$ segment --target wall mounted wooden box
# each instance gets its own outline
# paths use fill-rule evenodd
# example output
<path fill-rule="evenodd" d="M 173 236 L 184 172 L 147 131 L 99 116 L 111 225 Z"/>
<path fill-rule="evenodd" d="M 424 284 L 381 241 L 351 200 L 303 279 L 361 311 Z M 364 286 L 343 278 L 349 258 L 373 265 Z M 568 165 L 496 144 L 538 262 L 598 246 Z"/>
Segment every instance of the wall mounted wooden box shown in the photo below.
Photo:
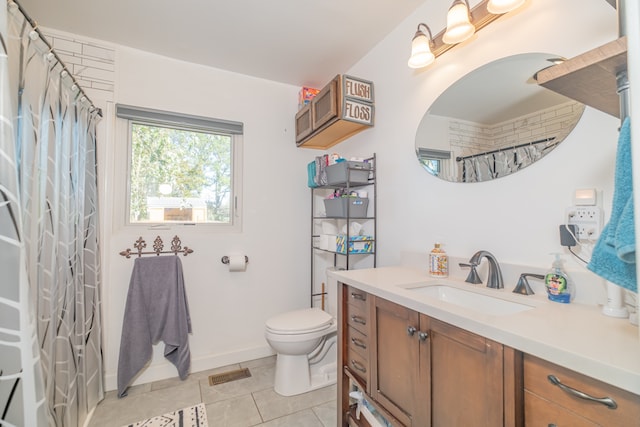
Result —
<path fill-rule="evenodd" d="M 312 99 L 311 103 L 296 114 L 296 145 L 304 148 L 325 149 L 337 144 L 345 139 L 374 125 L 374 95 L 372 82 L 345 75 L 338 75 L 328 84 Z"/>

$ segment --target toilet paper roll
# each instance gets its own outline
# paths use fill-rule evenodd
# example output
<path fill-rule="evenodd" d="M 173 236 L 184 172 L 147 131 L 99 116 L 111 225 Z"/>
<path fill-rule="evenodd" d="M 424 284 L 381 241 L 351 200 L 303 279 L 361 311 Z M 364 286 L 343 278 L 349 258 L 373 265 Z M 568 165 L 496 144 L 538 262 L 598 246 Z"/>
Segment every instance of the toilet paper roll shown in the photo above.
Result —
<path fill-rule="evenodd" d="M 324 250 L 328 250 L 329 246 L 329 236 L 325 234 L 323 234 L 319 236 L 319 242 L 318 246 L 319 248 Z"/>
<path fill-rule="evenodd" d="M 229 258 L 229 271 L 236 272 L 242 272 L 246 270 L 246 263 L 245 256 L 243 255 L 231 255 L 227 258 Z"/>

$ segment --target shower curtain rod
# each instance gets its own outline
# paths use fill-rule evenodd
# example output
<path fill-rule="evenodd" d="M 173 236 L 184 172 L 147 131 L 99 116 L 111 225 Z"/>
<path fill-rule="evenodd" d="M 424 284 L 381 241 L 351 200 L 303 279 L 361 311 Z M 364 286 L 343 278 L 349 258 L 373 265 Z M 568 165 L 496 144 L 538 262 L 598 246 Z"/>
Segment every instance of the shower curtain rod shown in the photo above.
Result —
<path fill-rule="evenodd" d="M 86 93 L 78 83 L 73 75 L 69 70 L 66 65 L 54 50 L 52 46 L 46 38 L 38 28 L 37 22 L 33 20 L 19 3 L 15 0 L 8 0 L 8 6 L 15 4 L 28 23 L 32 26 L 32 31 L 35 31 L 39 38 L 45 43 L 51 54 L 53 54 L 56 60 L 71 79 L 73 83 L 78 89 L 79 91 L 91 105 L 92 111 L 97 111 L 98 116 L 102 117 L 102 110 L 96 107 Z"/>
<path fill-rule="evenodd" d="M 555 137 L 548 138 L 521 144 L 502 148 L 490 151 L 475 154 L 466 156 L 460 156 L 456 157 L 456 161 L 460 161 L 485 155 L 493 154 L 514 149 L 525 147 L 536 144 L 552 141 L 556 139 Z"/>

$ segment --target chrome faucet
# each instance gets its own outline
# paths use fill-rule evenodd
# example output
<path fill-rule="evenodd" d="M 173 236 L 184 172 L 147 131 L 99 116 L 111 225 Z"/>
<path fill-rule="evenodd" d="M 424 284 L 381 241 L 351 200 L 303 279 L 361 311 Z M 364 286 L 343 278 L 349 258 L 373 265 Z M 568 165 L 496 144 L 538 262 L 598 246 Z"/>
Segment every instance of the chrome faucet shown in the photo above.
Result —
<path fill-rule="evenodd" d="M 471 267 L 468 277 L 465 281 L 471 283 L 477 284 L 482 282 L 475 268 L 481 263 L 482 258 L 486 258 L 489 263 L 489 268 L 487 282 L 487 287 L 496 289 L 500 289 L 504 288 L 502 274 L 497 259 L 492 254 L 487 251 L 482 250 L 477 252 L 470 258 L 469 263 L 460 263 L 459 265 L 463 267 Z"/>

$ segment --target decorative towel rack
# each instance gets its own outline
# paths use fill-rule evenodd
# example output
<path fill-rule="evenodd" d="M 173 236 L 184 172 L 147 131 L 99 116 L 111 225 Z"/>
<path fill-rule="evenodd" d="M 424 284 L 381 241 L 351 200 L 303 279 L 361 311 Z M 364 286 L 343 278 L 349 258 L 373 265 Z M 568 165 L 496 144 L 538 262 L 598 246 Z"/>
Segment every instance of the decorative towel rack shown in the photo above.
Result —
<path fill-rule="evenodd" d="M 173 253 L 175 256 L 182 252 L 184 256 L 186 256 L 194 251 L 186 246 L 182 248 L 180 239 L 176 234 L 171 241 L 171 251 L 163 251 L 164 245 L 163 241 L 160 236 L 157 236 L 153 244 L 153 251 L 144 252 L 143 250 L 147 245 L 146 241 L 140 236 L 133 245 L 137 252 L 134 252 L 129 248 L 123 251 L 119 252 L 119 254 L 129 259 L 132 255 L 137 255 L 139 258 L 143 255 L 154 254 L 158 256 L 165 253 Z"/>

